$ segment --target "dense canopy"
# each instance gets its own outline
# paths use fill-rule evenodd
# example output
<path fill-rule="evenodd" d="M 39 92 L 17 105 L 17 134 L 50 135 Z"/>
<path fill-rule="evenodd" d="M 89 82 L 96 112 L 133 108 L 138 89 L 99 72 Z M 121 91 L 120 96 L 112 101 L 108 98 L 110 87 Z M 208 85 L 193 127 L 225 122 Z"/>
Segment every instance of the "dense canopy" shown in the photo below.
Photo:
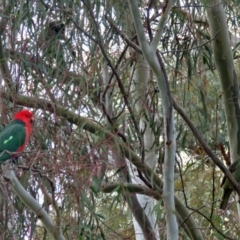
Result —
<path fill-rule="evenodd" d="M 240 1 L 201 1 L 139 1 L 135 0 L 119 1 L 85 0 L 81 1 L 53 0 L 31 1 L 8 0 L 0 2 L 0 70 L 1 74 L 0 105 L 0 122 L 2 128 L 11 121 L 14 113 L 23 108 L 28 108 L 34 113 L 35 121 L 30 143 L 14 168 L 14 174 L 27 192 L 41 207 L 43 219 L 24 200 L 12 183 L 15 178 L 2 170 L 0 185 L 0 239 L 51 239 L 51 235 L 56 239 L 199 239 L 238 239 L 240 235 L 238 217 L 234 194 L 230 197 L 226 210 L 219 210 L 220 201 L 223 191 L 220 187 L 222 177 L 228 174 L 223 165 L 227 167 L 234 161 L 240 159 L 239 80 L 240 67 L 239 56 L 239 21 Z M 45 224 L 49 220 L 49 229 Z"/>

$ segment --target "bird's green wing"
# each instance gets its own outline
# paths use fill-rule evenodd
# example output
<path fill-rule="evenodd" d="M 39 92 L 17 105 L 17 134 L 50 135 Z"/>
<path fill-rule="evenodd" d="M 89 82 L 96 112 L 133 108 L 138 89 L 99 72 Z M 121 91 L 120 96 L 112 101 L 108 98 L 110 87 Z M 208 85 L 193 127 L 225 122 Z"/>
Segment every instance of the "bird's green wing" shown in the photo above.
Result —
<path fill-rule="evenodd" d="M 26 135 L 25 131 L 25 127 L 23 122 L 16 120 L 14 120 L 8 125 L 4 128 L 2 132 L 0 132 L 0 163 L 1 163 L 11 158 L 13 156 L 12 155 L 8 153 L 14 152 L 13 153 L 17 151 L 20 146 L 24 144 Z"/>
<path fill-rule="evenodd" d="M 239 160 L 235 161 L 230 165 L 230 166 L 228 170 L 232 173 L 235 171 L 236 167 L 239 162 Z M 221 184 L 221 188 L 223 186 L 226 180 L 226 176 L 224 176 Z"/>
<path fill-rule="evenodd" d="M 232 174 L 234 172 L 236 168 L 239 163 L 239 160 L 235 161 L 230 165 L 229 170 Z"/>

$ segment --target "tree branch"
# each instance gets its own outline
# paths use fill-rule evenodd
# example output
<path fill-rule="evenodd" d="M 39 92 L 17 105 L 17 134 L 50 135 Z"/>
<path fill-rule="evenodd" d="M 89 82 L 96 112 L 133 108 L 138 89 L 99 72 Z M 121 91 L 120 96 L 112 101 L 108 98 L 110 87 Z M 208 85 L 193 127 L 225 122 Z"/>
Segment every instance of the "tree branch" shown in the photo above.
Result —
<path fill-rule="evenodd" d="M 174 194 L 174 170 L 175 162 L 176 146 L 176 142 L 174 120 L 172 100 L 167 78 L 164 67 L 161 60 L 160 56 L 147 41 L 138 7 L 137 0 L 129 0 L 128 2 L 130 7 L 140 46 L 142 50 L 143 54 L 149 65 L 153 71 L 156 77 L 159 89 L 161 93 L 161 98 L 163 111 L 164 123 L 165 147 L 165 152 L 163 170 L 163 179 L 164 183 L 163 188 L 163 195 L 164 205 L 167 217 L 167 234 L 168 238 L 173 240 L 178 238 L 178 226 L 174 212 L 175 211 Z"/>
<path fill-rule="evenodd" d="M 11 93 L 11 95 L 15 95 L 16 93 L 16 88 L 13 83 L 11 75 L 8 67 L 7 60 L 4 54 L 3 46 L 2 41 L 2 37 L 0 34 L 0 70 L 3 77 Z"/>
<path fill-rule="evenodd" d="M 176 0 L 168 0 L 170 1 L 166 1 L 166 5 L 163 8 L 161 18 L 159 21 L 155 36 L 152 41 L 151 44 L 152 47 L 154 52 L 156 51 L 160 40 L 161 39 L 165 24 L 166 24 L 170 11 L 171 10 L 173 5 L 175 4 Z"/>
<path fill-rule="evenodd" d="M 54 239 L 59 240 L 65 240 L 65 239 L 61 232 L 61 229 L 57 227 L 53 224 L 52 220 L 48 214 L 47 213 L 35 199 L 25 190 L 16 177 L 16 176 L 13 170 L 14 166 L 13 167 L 11 163 L 7 163 L 2 165 L 3 171 L 4 169 L 4 177 L 10 180 L 10 184 L 13 190 L 16 194 L 22 201 L 22 202 L 26 204 L 28 208 L 32 210 L 43 224 L 47 230 L 52 236 Z"/>
<path fill-rule="evenodd" d="M 222 161 L 221 162 L 218 158 L 212 151 L 209 147 L 207 143 L 199 132 L 189 118 L 181 107 L 173 100 L 173 103 L 174 107 L 179 114 L 180 114 L 191 130 L 197 139 L 204 150 L 213 161 L 222 171 L 231 183 L 233 187 L 236 191 L 239 195 L 240 193 L 240 188 L 238 184 L 230 172 L 225 166 Z"/>
<path fill-rule="evenodd" d="M 143 164 L 141 160 L 133 150 L 116 136 L 99 125 L 93 122 L 87 118 L 80 116 L 74 112 L 67 109 L 56 103 L 55 105 L 56 114 L 65 118 L 71 123 L 81 127 L 85 130 L 93 134 L 110 139 L 113 139 L 113 141 L 107 141 L 118 145 L 126 158 L 131 162 L 142 172 L 148 175 L 147 177 L 152 185 L 154 190 L 159 191 L 160 196 L 162 192 L 162 187 L 163 183 L 156 173 L 155 173 L 145 164 Z M 12 99 L 6 92 L 0 90 L 0 97 L 6 98 L 10 101 L 15 101 L 16 104 L 21 105 L 32 108 L 39 108 L 54 113 L 54 108 L 52 103 L 44 99 L 40 99 L 35 97 L 28 97 L 20 95 L 16 96 L 16 99 Z M 190 231 L 192 236 L 194 236 L 193 240 L 194 239 L 203 239 L 202 235 L 197 226 L 193 218 L 189 216 L 189 212 L 179 199 L 176 196 L 174 197 L 177 214 L 183 219 L 187 219 L 186 223 L 188 231 Z"/>

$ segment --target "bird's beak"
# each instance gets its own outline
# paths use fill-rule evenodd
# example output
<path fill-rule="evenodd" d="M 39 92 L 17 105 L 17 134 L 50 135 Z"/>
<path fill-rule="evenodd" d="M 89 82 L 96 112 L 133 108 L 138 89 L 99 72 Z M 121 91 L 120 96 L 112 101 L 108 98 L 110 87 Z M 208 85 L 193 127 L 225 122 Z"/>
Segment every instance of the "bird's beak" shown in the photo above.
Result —
<path fill-rule="evenodd" d="M 30 121 L 32 123 L 36 120 L 32 117 Z"/>

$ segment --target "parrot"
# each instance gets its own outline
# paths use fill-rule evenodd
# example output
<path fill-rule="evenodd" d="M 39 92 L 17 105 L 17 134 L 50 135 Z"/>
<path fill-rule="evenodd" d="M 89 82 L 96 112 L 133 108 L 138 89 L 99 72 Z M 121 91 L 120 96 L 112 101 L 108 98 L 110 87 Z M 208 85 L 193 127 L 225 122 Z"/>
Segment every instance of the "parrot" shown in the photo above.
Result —
<path fill-rule="evenodd" d="M 13 119 L 0 133 L 0 165 L 9 159 L 14 158 L 12 159 L 17 158 L 20 153 L 24 150 L 29 140 L 32 129 L 32 123 L 34 119 L 33 115 L 29 110 L 23 109 L 15 114 Z"/>
<path fill-rule="evenodd" d="M 222 179 L 221 188 L 222 186 L 224 191 L 221 199 L 220 208 L 221 209 L 225 210 L 227 206 L 230 196 L 233 191 L 233 188 L 228 179 L 224 176 L 223 181 Z M 235 161 L 230 165 L 229 170 L 230 171 L 237 182 L 240 183 L 240 159 L 239 159 Z"/>

